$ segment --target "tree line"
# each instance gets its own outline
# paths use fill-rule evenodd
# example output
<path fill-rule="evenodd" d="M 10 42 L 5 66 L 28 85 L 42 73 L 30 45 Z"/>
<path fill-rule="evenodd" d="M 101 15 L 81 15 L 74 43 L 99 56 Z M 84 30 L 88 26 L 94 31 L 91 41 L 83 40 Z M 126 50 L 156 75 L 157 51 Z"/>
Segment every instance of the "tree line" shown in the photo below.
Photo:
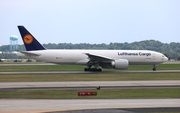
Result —
<path fill-rule="evenodd" d="M 167 43 L 163 43 L 159 41 L 153 40 L 147 40 L 138 42 L 127 43 L 129 42 L 121 43 L 111 43 L 107 44 L 101 43 L 103 44 L 97 44 L 81 43 L 77 44 L 67 43 L 59 43 L 57 44 L 53 43 L 43 44 L 44 47 L 48 49 L 95 49 L 93 50 L 97 49 L 118 50 L 151 50 L 159 52 L 164 53 L 168 58 L 177 60 L 179 59 L 180 61 L 180 43 L 175 42 Z M 9 51 L 9 45 L 2 45 L 4 46 L 0 46 L 0 51 L 5 52 Z M 19 49 L 16 51 L 25 51 L 25 49 L 24 45 L 19 45 Z"/>

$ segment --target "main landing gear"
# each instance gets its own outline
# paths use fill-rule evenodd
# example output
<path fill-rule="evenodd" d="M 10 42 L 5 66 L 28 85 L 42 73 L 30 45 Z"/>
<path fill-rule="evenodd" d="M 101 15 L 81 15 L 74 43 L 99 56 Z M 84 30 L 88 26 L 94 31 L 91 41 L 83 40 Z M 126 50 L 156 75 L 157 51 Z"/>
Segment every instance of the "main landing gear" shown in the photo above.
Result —
<path fill-rule="evenodd" d="M 99 68 L 97 67 L 99 67 L 99 63 L 95 63 L 93 64 L 89 64 L 87 68 L 84 68 L 84 71 L 88 72 L 86 71 L 93 72 L 99 72 L 103 71 Z M 93 66 L 94 66 L 94 68 L 90 68 Z"/>
<path fill-rule="evenodd" d="M 99 68 L 85 68 L 84 71 L 96 72 L 100 72 L 103 71 Z"/>

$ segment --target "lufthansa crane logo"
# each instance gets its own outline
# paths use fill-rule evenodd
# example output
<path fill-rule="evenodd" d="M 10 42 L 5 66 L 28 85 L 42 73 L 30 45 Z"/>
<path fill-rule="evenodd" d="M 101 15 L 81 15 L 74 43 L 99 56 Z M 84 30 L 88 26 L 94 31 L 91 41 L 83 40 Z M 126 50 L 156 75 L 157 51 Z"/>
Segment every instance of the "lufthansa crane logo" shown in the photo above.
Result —
<path fill-rule="evenodd" d="M 30 34 L 26 34 L 28 35 L 25 35 L 23 39 L 26 45 L 27 44 L 31 44 L 33 42 L 33 38 Z"/>

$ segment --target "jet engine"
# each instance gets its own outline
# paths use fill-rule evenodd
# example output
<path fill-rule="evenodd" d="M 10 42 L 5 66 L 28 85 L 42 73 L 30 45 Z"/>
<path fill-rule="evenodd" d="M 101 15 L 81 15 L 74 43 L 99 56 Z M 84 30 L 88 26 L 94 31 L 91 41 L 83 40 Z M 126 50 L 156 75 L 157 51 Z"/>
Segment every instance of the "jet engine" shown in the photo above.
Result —
<path fill-rule="evenodd" d="M 112 61 L 111 64 L 114 69 L 127 69 L 129 64 L 128 60 L 124 59 L 119 59 Z"/>

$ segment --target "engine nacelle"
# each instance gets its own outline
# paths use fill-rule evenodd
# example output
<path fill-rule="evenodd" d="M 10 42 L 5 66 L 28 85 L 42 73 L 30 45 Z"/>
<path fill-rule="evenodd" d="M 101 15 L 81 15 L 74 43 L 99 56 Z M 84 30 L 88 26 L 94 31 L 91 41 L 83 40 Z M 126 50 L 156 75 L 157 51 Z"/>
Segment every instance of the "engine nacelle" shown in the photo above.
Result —
<path fill-rule="evenodd" d="M 117 59 L 119 60 L 112 61 L 111 64 L 113 68 L 118 69 L 127 69 L 129 64 L 128 60 L 124 59 Z"/>

